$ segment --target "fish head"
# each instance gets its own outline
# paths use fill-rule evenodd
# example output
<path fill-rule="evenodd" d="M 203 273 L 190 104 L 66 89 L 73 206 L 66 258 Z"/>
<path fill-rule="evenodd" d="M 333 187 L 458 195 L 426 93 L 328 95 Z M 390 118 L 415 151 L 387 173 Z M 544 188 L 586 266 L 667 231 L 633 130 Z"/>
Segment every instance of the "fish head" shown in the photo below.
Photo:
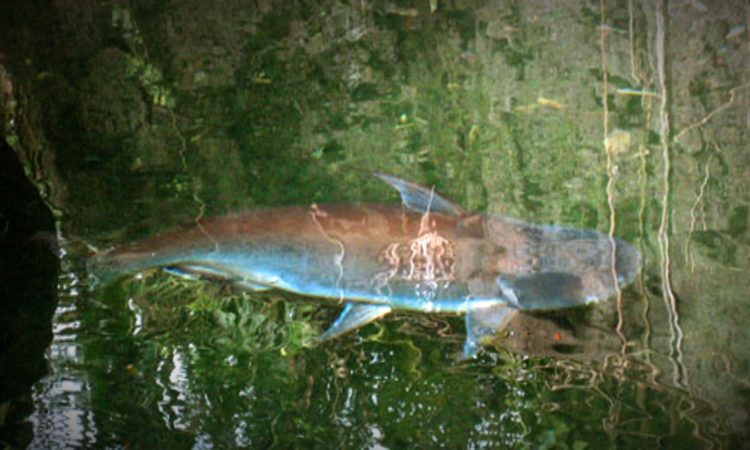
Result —
<path fill-rule="evenodd" d="M 481 258 L 484 262 L 484 279 L 491 277 L 498 292 L 499 297 L 518 309 L 549 309 L 570 307 L 595 302 L 615 295 L 619 289 L 631 282 L 640 270 L 640 255 L 633 246 L 624 241 L 593 230 L 585 230 L 549 225 L 536 225 L 505 218 L 488 218 L 484 227 L 486 231 Z"/>

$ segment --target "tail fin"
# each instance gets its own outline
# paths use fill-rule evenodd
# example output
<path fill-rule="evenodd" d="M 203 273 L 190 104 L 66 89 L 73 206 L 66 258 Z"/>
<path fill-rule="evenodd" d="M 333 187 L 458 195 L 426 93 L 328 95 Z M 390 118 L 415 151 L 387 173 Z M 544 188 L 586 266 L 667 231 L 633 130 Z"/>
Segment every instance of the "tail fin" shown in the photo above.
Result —
<path fill-rule="evenodd" d="M 110 252 L 96 253 L 87 259 L 86 265 L 89 281 L 89 288 L 93 290 L 110 285 L 129 274 L 145 269 L 143 262 L 143 258 L 134 258 L 129 255 L 114 255 Z"/>

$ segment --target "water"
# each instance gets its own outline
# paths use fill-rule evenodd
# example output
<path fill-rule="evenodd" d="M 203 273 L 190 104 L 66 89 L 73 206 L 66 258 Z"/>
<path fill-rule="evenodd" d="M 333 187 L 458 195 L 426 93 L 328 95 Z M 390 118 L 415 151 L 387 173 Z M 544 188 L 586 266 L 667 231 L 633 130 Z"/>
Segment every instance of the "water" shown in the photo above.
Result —
<path fill-rule="evenodd" d="M 600 448 L 604 447 L 737 448 L 747 442 L 750 368 L 747 288 L 750 242 L 748 231 L 748 7 L 735 2 L 585 2 L 563 6 L 545 2 L 466 2 L 397 4 L 374 2 L 308 4 L 237 2 L 130 3 L 80 2 L 39 10 L 29 5 L 13 6 L 0 25 L 0 83 L 5 135 L 24 161 L 26 170 L 56 215 L 63 250 L 46 376 L 21 382 L 4 422 L 2 440 L 36 448 L 419 447 Z M 464 335 L 464 322 L 458 317 L 399 313 L 321 346 L 311 340 L 333 320 L 340 308 L 285 293 L 238 294 L 219 286 L 149 273 L 102 290 L 89 291 L 85 267 L 86 243 L 102 248 L 146 236 L 194 218 L 265 206 L 363 202 L 398 203 L 398 195 L 368 174 L 375 169 L 430 186 L 468 209 L 610 233 L 635 245 L 643 257 L 641 274 L 619 295 L 589 308 L 522 314 L 473 361 L 457 362 Z M 50 330 L 37 324 L 25 331 L 42 336 Z"/>

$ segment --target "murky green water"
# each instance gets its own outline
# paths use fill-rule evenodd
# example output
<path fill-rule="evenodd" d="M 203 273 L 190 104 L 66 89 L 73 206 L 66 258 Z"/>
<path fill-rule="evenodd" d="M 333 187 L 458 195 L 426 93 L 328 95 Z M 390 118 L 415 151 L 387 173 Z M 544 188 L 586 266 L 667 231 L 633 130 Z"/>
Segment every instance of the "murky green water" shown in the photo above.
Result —
<path fill-rule="evenodd" d="M 181 2 L 61 2 L 40 11 L 29 5 L 12 7 L 0 34 L 0 80 L 5 134 L 59 219 L 62 256 L 48 374 L 35 383 L 21 411 L 3 413 L 4 443 L 42 448 L 258 448 L 277 447 L 364 448 L 607 448 L 611 447 L 736 448 L 746 445 L 750 380 L 748 184 L 749 62 L 748 6 L 740 2 L 583 2 L 563 6 L 548 2 L 479 1 L 431 2 Z M 279 292 L 239 294 L 224 287 L 149 273 L 91 292 L 84 262 L 92 246 L 102 249 L 203 217 L 266 206 L 361 202 L 399 203 L 398 194 L 367 174 L 375 169 L 427 185 L 472 210 L 607 232 L 636 245 L 642 255 L 642 274 L 618 296 L 587 308 L 520 315 L 476 360 L 458 362 L 465 326 L 460 317 L 399 313 L 321 346 L 311 340 L 337 316 L 340 306 Z"/>

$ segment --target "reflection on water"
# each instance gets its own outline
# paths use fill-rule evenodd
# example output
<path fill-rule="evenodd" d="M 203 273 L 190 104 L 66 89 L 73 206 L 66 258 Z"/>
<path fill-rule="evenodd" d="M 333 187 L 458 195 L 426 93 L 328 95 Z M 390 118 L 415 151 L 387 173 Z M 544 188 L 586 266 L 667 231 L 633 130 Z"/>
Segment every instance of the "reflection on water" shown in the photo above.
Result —
<path fill-rule="evenodd" d="M 50 374 L 34 387 L 34 395 L 37 405 L 35 412 L 30 418 L 35 427 L 35 439 L 33 447 L 41 448 L 64 447 L 86 447 L 96 444 L 96 430 L 93 411 L 91 405 L 90 391 L 83 348 L 79 334 L 81 325 L 78 309 L 76 305 L 78 284 L 74 273 L 64 273 L 60 279 L 60 298 L 53 320 L 54 337 L 48 353 L 50 364 Z"/>
<path fill-rule="evenodd" d="M 738 447 L 747 440 L 750 368 L 747 283 L 750 255 L 747 140 L 749 115 L 747 7 L 736 2 L 602 2 L 561 5 L 542 1 L 420 2 L 401 5 L 331 1 L 313 6 L 287 2 L 186 2 L 167 6 L 86 1 L 43 9 L 21 1 L 0 17 L 0 108 L 4 134 L 25 164 L 26 173 L 54 208 L 67 243 L 48 376 L 34 386 L 34 447 L 364 447 Z M 604 302 L 581 309 L 519 313 L 475 361 L 457 362 L 465 325 L 454 317 L 400 313 L 329 343 L 311 346 L 312 337 L 339 312 L 337 307 L 274 291 L 240 295 L 225 288 L 147 273 L 101 292 L 88 292 L 83 267 L 87 242 L 102 248 L 146 236 L 196 218 L 267 206 L 368 202 L 398 204 L 399 198 L 360 171 L 380 170 L 430 187 L 472 210 L 602 232 L 637 246 L 643 267 L 635 282 Z"/>
<path fill-rule="evenodd" d="M 27 419 L 32 410 L 31 388 L 46 372 L 45 351 L 52 338 L 52 316 L 56 302 L 56 283 L 60 267 L 57 255 L 57 242 L 54 235 L 54 219 L 34 187 L 25 176 L 23 168 L 4 139 L 0 139 L 0 444 L 4 447 L 24 447 L 33 439 L 33 429 Z"/>

